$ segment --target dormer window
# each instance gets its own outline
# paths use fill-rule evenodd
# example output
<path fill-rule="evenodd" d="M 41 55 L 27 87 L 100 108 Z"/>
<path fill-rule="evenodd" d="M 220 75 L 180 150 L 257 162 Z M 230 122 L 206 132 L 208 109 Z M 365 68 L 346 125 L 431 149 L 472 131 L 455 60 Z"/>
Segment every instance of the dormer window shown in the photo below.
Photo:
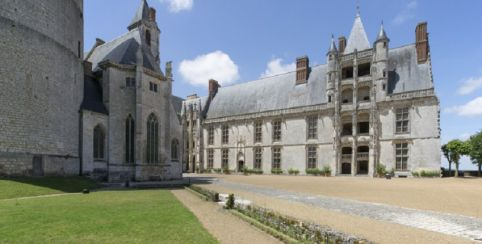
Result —
<path fill-rule="evenodd" d="M 148 46 L 151 46 L 151 34 L 149 30 L 146 30 L 146 35 L 145 33 L 146 38 L 146 42 Z"/>

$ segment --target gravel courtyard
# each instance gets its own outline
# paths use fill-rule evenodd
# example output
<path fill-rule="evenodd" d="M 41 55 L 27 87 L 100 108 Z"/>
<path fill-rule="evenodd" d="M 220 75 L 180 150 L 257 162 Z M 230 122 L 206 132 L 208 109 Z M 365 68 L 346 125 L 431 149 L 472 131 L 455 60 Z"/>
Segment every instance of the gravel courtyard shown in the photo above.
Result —
<path fill-rule="evenodd" d="M 330 226 L 336 229 L 361 236 L 377 242 L 414 242 L 423 243 L 429 242 L 448 243 L 469 242 L 482 237 L 482 179 L 394 179 L 390 180 L 355 177 L 336 177 L 284 176 L 200 175 L 196 177 L 213 177 L 212 183 L 203 186 L 222 192 L 231 192 L 248 199 L 253 200 L 256 204 L 268 207 L 288 215 Z"/>

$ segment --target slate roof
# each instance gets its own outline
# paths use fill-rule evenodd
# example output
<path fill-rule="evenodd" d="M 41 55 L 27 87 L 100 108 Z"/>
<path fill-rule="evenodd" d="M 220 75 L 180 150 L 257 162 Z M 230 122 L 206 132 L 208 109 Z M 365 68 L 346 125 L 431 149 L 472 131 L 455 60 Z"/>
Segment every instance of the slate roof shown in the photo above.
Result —
<path fill-rule="evenodd" d="M 84 96 L 83 101 L 81 105 L 81 109 L 95 112 L 103 114 L 109 114 L 103 102 L 102 88 L 98 80 L 90 76 L 84 75 Z"/>
<path fill-rule="evenodd" d="M 352 53 L 356 48 L 359 52 L 360 51 L 371 48 L 370 47 L 370 43 L 368 40 L 361 18 L 359 14 L 357 14 L 350 34 L 347 43 L 347 45 L 344 51 L 345 54 Z"/>
<path fill-rule="evenodd" d="M 312 67 L 307 84 L 296 85 L 296 72 L 292 72 L 236 85 L 219 88 L 218 92 L 211 102 L 207 114 L 207 118 L 215 118 L 268 111 L 326 103 L 326 86 L 325 75 L 327 67 L 326 64 Z"/>
<path fill-rule="evenodd" d="M 93 71 L 99 70 L 98 64 L 103 61 L 108 60 L 119 64 L 134 65 L 137 63 L 136 58 L 137 51 L 141 48 L 143 59 L 143 63 L 144 67 L 148 68 L 157 72 L 161 72 L 159 67 L 156 63 L 155 59 L 148 47 L 141 46 L 141 38 L 140 33 L 138 29 L 134 29 L 112 41 L 103 44 L 95 48 L 88 60 L 88 61 L 92 63 Z"/>
<path fill-rule="evenodd" d="M 235 85 L 219 88 L 218 92 L 210 104 L 206 118 L 209 119 L 271 111 L 307 106 L 317 105 L 327 103 L 326 88 L 326 79 L 327 65 L 320 65 L 312 67 L 307 84 L 296 85 L 296 72 L 292 72 Z M 416 48 L 414 44 L 389 50 L 389 74 L 388 93 L 392 94 L 433 88 L 431 70 L 429 62 L 422 64 L 417 64 Z"/>

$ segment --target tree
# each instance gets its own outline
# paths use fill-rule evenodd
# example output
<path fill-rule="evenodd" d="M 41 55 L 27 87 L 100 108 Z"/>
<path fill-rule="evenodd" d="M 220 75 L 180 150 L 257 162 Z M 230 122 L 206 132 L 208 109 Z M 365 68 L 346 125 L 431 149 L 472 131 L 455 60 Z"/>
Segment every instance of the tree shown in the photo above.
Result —
<path fill-rule="evenodd" d="M 478 165 L 478 174 L 479 178 L 481 176 L 482 164 L 482 131 L 481 131 L 476 134 L 470 137 L 469 142 L 470 146 L 470 150 L 469 155 L 471 159 L 474 164 Z"/>
<path fill-rule="evenodd" d="M 452 162 L 450 152 L 448 148 L 448 144 L 446 144 L 441 147 L 443 148 L 441 148 L 444 155 L 448 162 L 449 166 L 449 176 L 451 176 L 451 168 Z"/>
<path fill-rule="evenodd" d="M 470 154 L 470 144 L 457 139 L 451 141 L 447 143 L 447 148 L 449 152 L 451 160 L 455 165 L 456 169 L 455 170 L 455 177 L 458 177 L 459 165 L 461 156 Z"/>

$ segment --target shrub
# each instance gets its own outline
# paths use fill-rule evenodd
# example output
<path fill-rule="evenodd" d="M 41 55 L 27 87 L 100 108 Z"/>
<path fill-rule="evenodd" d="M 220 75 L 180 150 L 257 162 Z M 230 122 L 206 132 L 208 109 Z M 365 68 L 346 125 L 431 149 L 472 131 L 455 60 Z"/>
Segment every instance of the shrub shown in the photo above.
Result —
<path fill-rule="evenodd" d="M 376 170 L 378 177 L 384 177 L 387 172 L 386 170 L 386 166 L 382 164 L 378 164 Z"/>
<path fill-rule="evenodd" d="M 226 206 L 225 204 L 226 209 L 233 209 L 235 205 L 235 201 L 234 194 L 229 194 L 228 198 L 226 202 Z"/>
<path fill-rule="evenodd" d="M 273 174 L 277 174 L 278 175 L 283 173 L 283 170 L 278 168 L 279 169 L 272 169 L 271 172 Z"/>
<path fill-rule="evenodd" d="M 222 169 L 220 168 L 216 168 L 212 170 L 216 173 L 221 173 L 222 171 Z"/>
<path fill-rule="evenodd" d="M 420 175 L 418 171 L 412 171 L 412 176 L 415 177 L 420 177 Z"/>
<path fill-rule="evenodd" d="M 229 168 L 225 167 L 226 168 L 222 168 L 224 169 L 222 170 L 224 174 L 228 174 L 227 175 L 231 174 L 231 172 Z"/>
<path fill-rule="evenodd" d="M 246 167 L 244 167 L 243 166 L 242 171 L 244 175 L 249 175 L 250 174 L 250 170 Z"/>
<path fill-rule="evenodd" d="M 322 171 L 320 169 L 316 168 L 308 168 L 307 170 L 306 168 L 306 173 L 310 175 L 316 175 L 314 176 L 321 175 Z"/>
<path fill-rule="evenodd" d="M 434 177 L 440 177 L 440 171 L 438 170 L 423 170 L 419 171 L 414 171 L 412 172 L 412 176 L 417 177 L 431 178 Z"/>
<path fill-rule="evenodd" d="M 330 176 L 331 174 L 331 168 L 329 166 L 325 166 L 322 168 L 322 172 L 324 176 Z"/>
<path fill-rule="evenodd" d="M 251 169 L 250 171 L 249 169 L 250 173 L 255 174 L 259 174 L 257 175 L 262 174 L 263 174 L 263 170 L 261 169 Z"/>
<path fill-rule="evenodd" d="M 288 171 L 289 174 L 292 175 L 298 175 L 299 174 L 299 170 L 297 169 L 290 168 Z"/>

